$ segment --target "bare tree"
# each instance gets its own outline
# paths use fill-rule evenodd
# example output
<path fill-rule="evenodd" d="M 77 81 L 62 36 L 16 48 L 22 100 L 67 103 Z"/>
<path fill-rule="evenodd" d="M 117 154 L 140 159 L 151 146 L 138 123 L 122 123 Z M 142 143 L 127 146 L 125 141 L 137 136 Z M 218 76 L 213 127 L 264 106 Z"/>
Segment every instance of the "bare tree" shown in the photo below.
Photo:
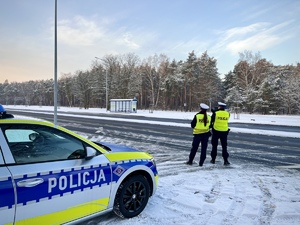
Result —
<path fill-rule="evenodd" d="M 144 75 L 149 86 L 150 96 L 149 96 L 151 104 L 152 104 L 155 109 L 157 106 L 160 95 L 161 87 L 162 83 L 161 82 L 163 74 L 159 72 L 159 67 L 163 64 L 168 60 L 166 56 L 167 55 L 162 54 L 158 55 L 156 54 L 153 56 L 151 56 L 144 60 L 144 61 L 141 67 L 141 70 Z"/>
<path fill-rule="evenodd" d="M 59 86 L 59 91 L 61 102 L 61 104 L 66 105 L 70 106 L 68 107 L 73 107 L 75 103 L 74 100 L 74 82 L 75 78 L 70 74 L 63 74 L 59 80 L 58 84 Z M 66 99 L 66 103 L 63 102 L 65 102 L 64 99 Z"/>

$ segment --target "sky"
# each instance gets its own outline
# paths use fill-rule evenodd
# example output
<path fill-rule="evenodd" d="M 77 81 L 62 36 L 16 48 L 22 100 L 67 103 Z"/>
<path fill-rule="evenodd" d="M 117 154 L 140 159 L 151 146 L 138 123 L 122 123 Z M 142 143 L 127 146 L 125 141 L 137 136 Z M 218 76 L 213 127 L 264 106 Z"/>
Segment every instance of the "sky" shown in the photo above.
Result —
<path fill-rule="evenodd" d="M 297 64 L 299 60 L 300 50 L 299 46 L 300 36 L 300 0 L 283 0 L 279 1 L 267 0 L 226 0 L 222 1 L 190 0 L 175 0 L 171 1 L 151 0 L 129 0 L 115 1 L 93 0 L 57 0 L 58 69 L 58 78 L 63 74 L 74 73 L 79 70 L 89 70 L 95 61 L 95 57 L 101 58 L 106 55 L 121 55 L 134 52 L 142 60 L 155 54 L 165 54 L 172 60 L 186 60 L 189 53 L 193 51 L 199 56 L 206 51 L 210 57 L 217 59 L 217 67 L 221 76 L 233 69 L 239 58 L 239 52 L 250 51 L 254 53 L 260 52 L 261 56 L 276 65 Z M 19 82 L 31 80 L 54 79 L 54 0 L 0 0 L 0 81 Z"/>
<path fill-rule="evenodd" d="M 125 225 L 218 225 L 260 225 L 264 224 L 275 225 L 300 225 L 300 171 L 292 168 L 300 168 L 300 164 L 285 166 L 271 167 L 234 160 L 234 156 L 230 158 L 231 163 L 230 167 L 224 167 L 221 159 L 217 159 L 216 164 L 208 164 L 209 155 L 202 168 L 196 163 L 190 166 L 184 164 L 186 156 L 175 154 L 173 149 L 163 149 L 166 147 L 154 145 L 155 141 L 138 143 L 144 149 L 159 149 L 158 153 L 154 155 L 159 173 L 159 185 L 155 195 L 151 197 L 145 209 L 139 216 L 129 219 L 121 219 L 113 214 L 108 214 L 79 225 L 95 224 L 100 225 L 110 225 L 114 224 Z M 299 126 L 300 116 L 289 116 L 246 114 L 241 114 L 237 116 L 231 116 L 229 123 L 248 123 Z M 139 120 L 134 116 L 139 115 L 154 118 L 151 121 L 139 121 L 145 123 L 160 123 L 155 118 L 171 118 L 186 119 L 188 124 L 164 123 L 167 125 L 176 127 L 187 126 L 196 112 L 183 112 L 155 111 L 151 113 L 147 110 L 138 110 L 137 113 L 127 114 L 129 119 L 119 119 L 137 123 Z M 77 117 L 79 112 L 85 112 L 86 117 L 97 118 L 95 114 L 102 113 L 109 113 L 105 109 L 93 108 L 87 110 L 78 108 L 60 107 L 58 111 L 58 115 Z M 124 140 L 118 139 L 118 132 L 113 138 L 106 134 L 106 130 L 100 126 L 91 140 L 96 141 L 112 142 L 120 144 L 125 144 L 135 148 L 138 142 L 130 141 L 124 143 Z M 53 107 L 43 106 L 23 106 L 3 105 L 8 112 L 12 109 L 44 111 L 44 113 L 53 113 Z M 257 132 L 262 135 L 270 135 L 300 138 L 300 134 L 296 134 L 292 132 L 262 130 Z M 246 129 L 232 128 L 230 132 L 243 132 L 254 133 L 253 129 Z M 239 149 L 229 149 L 231 156 Z M 176 142 L 175 138 L 164 141 Z M 199 153 L 196 154 L 195 160 L 199 157 Z M 68 114 L 64 112 L 74 112 L 74 114 Z M 171 156 L 173 160 L 165 160 Z M 116 117 L 106 119 L 116 120 Z M 134 136 L 137 141 L 140 136 Z M 88 138 L 87 134 L 80 134 Z M 191 145 L 190 140 L 186 142 Z M 270 146 L 271 149 L 277 146 Z"/>

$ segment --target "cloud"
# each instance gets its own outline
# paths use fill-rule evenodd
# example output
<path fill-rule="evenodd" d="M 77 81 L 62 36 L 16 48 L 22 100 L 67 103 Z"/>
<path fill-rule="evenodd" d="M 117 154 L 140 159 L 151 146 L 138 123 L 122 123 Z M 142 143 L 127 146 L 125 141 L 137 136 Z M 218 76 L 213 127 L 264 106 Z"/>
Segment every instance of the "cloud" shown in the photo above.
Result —
<path fill-rule="evenodd" d="M 271 48 L 283 42 L 292 37 L 292 34 L 286 31 L 285 29 L 288 25 L 292 23 L 292 21 L 287 21 L 274 26 L 269 23 L 258 23 L 252 24 L 248 26 L 242 27 L 236 27 L 220 33 L 221 37 L 219 42 L 214 46 L 215 51 L 221 51 L 228 50 L 233 56 L 245 50 L 256 51 L 260 51 Z"/>
<path fill-rule="evenodd" d="M 69 45 L 82 46 L 87 46 L 95 44 L 96 41 L 101 38 L 105 35 L 105 31 L 98 26 L 97 25 L 94 21 L 88 20 L 84 18 L 81 16 L 77 16 L 72 20 L 63 20 L 58 22 L 58 37 L 59 41 Z"/>
<path fill-rule="evenodd" d="M 125 44 L 127 46 L 132 49 L 136 49 L 140 48 L 140 45 L 136 43 L 133 39 L 133 35 L 129 32 L 127 32 L 122 35 L 122 39 L 120 41 L 121 44 Z"/>
<path fill-rule="evenodd" d="M 84 47 L 86 48 L 91 47 L 96 48 L 100 51 L 108 53 L 127 52 L 139 50 L 147 43 L 156 40 L 156 36 L 153 32 L 149 32 L 142 29 L 131 29 L 125 26 L 119 27 L 115 27 L 114 20 L 111 20 L 108 18 L 103 19 L 100 21 L 95 18 L 89 19 L 82 16 L 77 16 L 73 18 L 68 20 L 62 20 L 58 22 L 58 39 L 59 43 L 69 46 L 73 48 L 76 47 L 76 49 Z"/>
<path fill-rule="evenodd" d="M 271 47 L 282 41 L 281 40 L 279 36 L 274 35 L 270 35 L 265 33 L 263 33 L 255 35 L 243 40 L 233 41 L 229 43 L 228 42 L 227 48 L 232 54 L 236 54 L 245 50 L 255 51 L 259 51 L 270 48 Z"/>
<path fill-rule="evenodd" d="M 224 36 L 223 34 L 225 40 L 230 40 L 228 39 L 233 38 L 237 36 L 242 36 L 247 35 L 247 34 L 256 32 L 260 30 L 262 30 L 269 24 L 267 23 L 255 23 L 257 24 L 252 24 L 248 26 L 242 27 L 240 27 L 232 28 L 224 32 Z"/>

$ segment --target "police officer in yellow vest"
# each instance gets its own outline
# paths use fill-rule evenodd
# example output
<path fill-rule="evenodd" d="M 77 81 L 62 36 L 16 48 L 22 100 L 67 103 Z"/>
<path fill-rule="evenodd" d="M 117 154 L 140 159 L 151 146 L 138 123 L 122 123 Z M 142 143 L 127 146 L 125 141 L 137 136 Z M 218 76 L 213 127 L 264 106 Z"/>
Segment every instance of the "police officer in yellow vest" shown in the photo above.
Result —
<path fill-rule="evenodd" d="M 230 116 L 229 112 L 225 111 L 226 105 L 225 103 L 219 102 L 218 103 L 218 108 L 219 109 L 214 112 L 213 111 L 211 122 L 212 134 L 212 138 L 211 142 L 212 146 L 211 157 L 211 163 L 214 164 L 217 156 L 217 152 L 218 140 L 220 139 L 221 144 L 222 148 L 222 156 L 224 161 L 224 165 L 228 165 L 230 164 L 228 160 L 229 155 L 227 149 L 227 138 L 230 128 L 229 130 L 228 124 Z"/>
<path fill-rule="evenodd" d="M 211 121 L 211 117 L 206 113 L 207 109 L 209 109 L 209 106 L 201 102 L 200 107 L 200 112 L 195 115 L 191 123 L 191 127 L 193 128 L 193 140 L 192 147 L 190 152 L 189 159 L 186 163 L 186 164 L 191 165 L 193 164 L 193 161 L 197 151 L 200 144 L 201 142 L 201 152 L 200 157 L 199 166 L 203 166 L 203 164 L 206 158 L 206 153 L 208 142 L 208 140 L 211 135 L 209 129 Z"/>

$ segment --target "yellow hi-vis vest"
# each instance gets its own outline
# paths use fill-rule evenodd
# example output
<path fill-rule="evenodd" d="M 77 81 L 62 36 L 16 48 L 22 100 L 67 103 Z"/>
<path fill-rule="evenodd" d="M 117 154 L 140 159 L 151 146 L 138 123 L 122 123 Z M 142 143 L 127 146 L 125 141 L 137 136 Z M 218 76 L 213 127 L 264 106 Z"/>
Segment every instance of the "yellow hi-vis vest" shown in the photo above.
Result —
<path fill-rule="evenodd" d="M 216 111 L 215 114 L 215 120 L 213 126 L 214 129 L 218 131 L 228 131 L 228 124 L 230 116 L 229 112 L 222 110 L 218 111 Z"/>
<path fill-rule="evenodd" d="M 196 125 L 193 130 L 193 134 L 201 134 L 206 133 L 209 131 L 210 121 L 211 123 L 211 118 L 208 114 L 207 117 L 207 122 L 205 127 L 204 122 L 204 114 L 196 114 L 196 121 L 197 119 Z"/>

